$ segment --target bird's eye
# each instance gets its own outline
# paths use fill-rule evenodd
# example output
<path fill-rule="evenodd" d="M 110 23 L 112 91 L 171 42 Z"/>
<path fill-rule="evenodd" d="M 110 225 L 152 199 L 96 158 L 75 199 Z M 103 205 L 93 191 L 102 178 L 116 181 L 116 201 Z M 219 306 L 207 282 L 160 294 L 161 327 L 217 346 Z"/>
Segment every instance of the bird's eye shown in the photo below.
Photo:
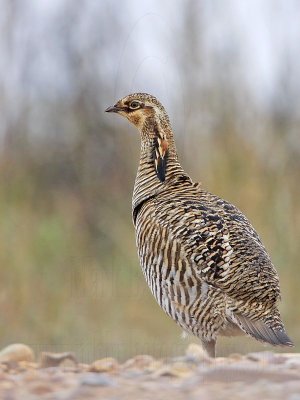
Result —
<path fill-rule="evenodd" d="M 140 103 L 137 101 L 131 101 L 130 106 L 129 104 L 130 109 L 133 109 L 134 110 L 139 108 L 140 107 Z"/>

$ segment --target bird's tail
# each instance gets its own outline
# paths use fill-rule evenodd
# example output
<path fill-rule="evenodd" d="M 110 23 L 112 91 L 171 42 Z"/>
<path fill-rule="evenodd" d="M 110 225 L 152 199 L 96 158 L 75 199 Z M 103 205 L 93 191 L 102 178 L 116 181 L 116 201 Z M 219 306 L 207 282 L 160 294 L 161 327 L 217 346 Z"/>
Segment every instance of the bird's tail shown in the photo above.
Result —
<path fill-rule="evenodd" d="M 269 343 L 275 346 L 287 346 L 291 347 L 295 345 L 285 332 L 283 324 L 277 325 L 273 327 L 268 324 L 262 320 L 253 320 L 240 314 L 235 314 L 235 318 L 237 321 L 241 329 L 247 334 L 262 342 Z"/>

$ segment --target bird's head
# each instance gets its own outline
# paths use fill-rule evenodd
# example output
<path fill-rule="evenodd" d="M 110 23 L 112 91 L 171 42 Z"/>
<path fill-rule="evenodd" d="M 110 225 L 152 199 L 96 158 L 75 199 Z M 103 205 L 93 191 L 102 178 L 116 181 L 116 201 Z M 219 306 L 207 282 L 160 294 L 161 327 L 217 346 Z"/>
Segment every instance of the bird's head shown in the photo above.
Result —
<path fill-rule="evenodd" d="M 167 165 L 176 164 L 177 168 L 182 172 L 182 168 L 178 162 L 176 148 L 173 135 L 168 116 L 162 104 L 154 96 L 144 93 L 135 93 L 126 96 L 118 101 L 115 105 L 108 107 L 105 111 L 119 114 L 125 117 L 139 129 L 141 136 L 141 157 L 147 160 L 155 166 L 157 176 L 160 182 L 164 182 L 166 178 Z"/>
<path fill-rule="evenodd" d="M 160 102 L 154 96 L 144 93 L 134 93 L 126 96 L 118 101 L 115 105 L 109 107 L 104 111 L 109 112 L 113 112 L 121 115 L 125 117 L 132 123 L 141 131 L 143 128 L 147 120 L 151 120 L 155 121 L 164 120 L 168 121 L 168 117 L 164 108 Z"/>

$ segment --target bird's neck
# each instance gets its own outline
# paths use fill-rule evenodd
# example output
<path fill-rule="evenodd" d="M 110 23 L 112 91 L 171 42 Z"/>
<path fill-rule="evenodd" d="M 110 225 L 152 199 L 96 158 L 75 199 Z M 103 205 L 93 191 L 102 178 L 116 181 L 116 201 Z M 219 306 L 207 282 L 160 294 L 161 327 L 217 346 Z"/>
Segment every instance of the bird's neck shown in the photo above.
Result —
<path fill-rule="evenodd" d="M 179 162 L 173 134 L 169 123 L 151 120 L 146 122 L 141 130 L 141 147 L 140 160 L 134 187 L 133 198 L 132 203 L 133 211 L 146 200 L 162 190 L 171 181 L 180 176 L 187 176 L 184 171 Z"/>

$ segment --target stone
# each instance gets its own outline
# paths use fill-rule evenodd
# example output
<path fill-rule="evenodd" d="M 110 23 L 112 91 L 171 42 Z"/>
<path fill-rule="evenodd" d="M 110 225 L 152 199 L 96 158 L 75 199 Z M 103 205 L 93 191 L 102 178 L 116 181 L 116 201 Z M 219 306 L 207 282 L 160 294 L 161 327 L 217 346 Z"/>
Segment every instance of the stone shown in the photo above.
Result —
<path fill-rule="evenodd" d="M 0 362 L 3 363 L 11 363 L 24 361 L 29 362 L 33 362 L 35 357 L 34 354 L 33 350 L 28 346 L 24 344 L 18 343 L 14 344 L 12 344 L 7 346 L 0 351 Z"/>
<path fill-rule="evenodd" d="M 291 357 L 286 360 L 285 364 L 288 368 L 295 369 L 300 369 L 300 357 Z"/>
<path fill-rule="evenodd" d="M 30 390 L 30 394 L 31 393 L 35 395 L 40 396 L 46 395 L 54 391 L 55 389 L 52 384 L 45 382 L 40 382 L 36 384 L 31 386 Z"/>
<path fill-rule="evenodd" d="M 165 365 L 163 361 L 161 360 L 154 360 L 145 368 L 145 372 L 148 373 L 154 373 Z"/>
<path fill-rule="evenodd" d="M 93 372 L 99 372 L 97 373 L 106 372 L 112 372 L 116 371 L 119 367 L 117 360 L 111 357 L 106 357 L 108 358 L 105 358 L 98 360 L 95 361 L 89 366 L 88 371 Z"/>
<path fill-rule="evenodd" d="M 239 360 L 243 360 L 244 356 L 242 354 L 238 353 L 232 353 L 231 355 L 230 353 L 229 359 L 232 360 L 236 361 Z"/>
<path fill-rule="evenodd" d="M 44 368 L 55 367 L 60 365 L 67 360 L 71 362 L 73 366 L 78 364 L 78 363 L 74 353 L 68 352 L 58 353 L 42 352 L 40 358 L 40 368 Z"/>
<path fill-rule="evenodd" d="M 152 356 L 148 355 L 138 355 L 128 360 L 124 363 L 122 367 L 125 369 L 130 368 L 134 368 L 143 369 L 147 368 L 153 363 L 154 359 Z"/>
<path fill-rule="evenodd" d="M 291 394 L 288 398 L 288 400 L 300 400 L 300 394 L 298 393 L 295 393 Z"/>
<path fill-rule="evenodd" d="M 297 374 L 275 370 L 272 368 L 268 368 L 264 366 L 257 367 L 253 365 L 248 365 L 245 362 L 244 366 L 240 365 L 236 365 L 230 366 L 225 365 L 222 367 L 218 366 L 213 368 L 211 368 L 203 373 L 203 381 L 206 382 L 214 381 L 219 382 L 236 382 L 253 383 L 264 380 L 266 382 L 273 384 L 278 383 L 282 383 L 291 381 L 295 380 L 299 380 L 299 376 Z"/>
<path fill-rule="evenodd" d="M 177 378 L 185 378 L 190 376 L 193 374 L 193 370 L 185 363 L 181 362 L 175 362 L 175 363 L 163 365 L 162 367 L 157 370 L 153 372 L 153 377 L 167 376 Z"/>
<path fill-rule="evenodd" d="M 265 351 L 261 352 L 255 352 L 247 354 L 247 358 L 252 361 L 259 362 L 266 364 L 266 363 L 271 364 L 281 364 L 285 362 L 286 361 L 286 357 L 279 354 L 276 354 L 270 351 Z"/>
<path fill-rule="evenodd" d="M 188 360 L 196 362 L 201 362 L 206 361 L 206 362 L 210 361 L 210 358 L 202 347 L 203 346 L 201 346 L 197 344 L 193 343 L 189 345 L 185 353 Z"/>
<path fill-rule="evenodd" d="M 93 372 L 86 372 L 81 376 L 80 381 L 81 385 L 94 386 L 116 386 L 116 384 L 115 380 L 111 378 L 108 374 L 105 373 L 101 374 Z"/>

